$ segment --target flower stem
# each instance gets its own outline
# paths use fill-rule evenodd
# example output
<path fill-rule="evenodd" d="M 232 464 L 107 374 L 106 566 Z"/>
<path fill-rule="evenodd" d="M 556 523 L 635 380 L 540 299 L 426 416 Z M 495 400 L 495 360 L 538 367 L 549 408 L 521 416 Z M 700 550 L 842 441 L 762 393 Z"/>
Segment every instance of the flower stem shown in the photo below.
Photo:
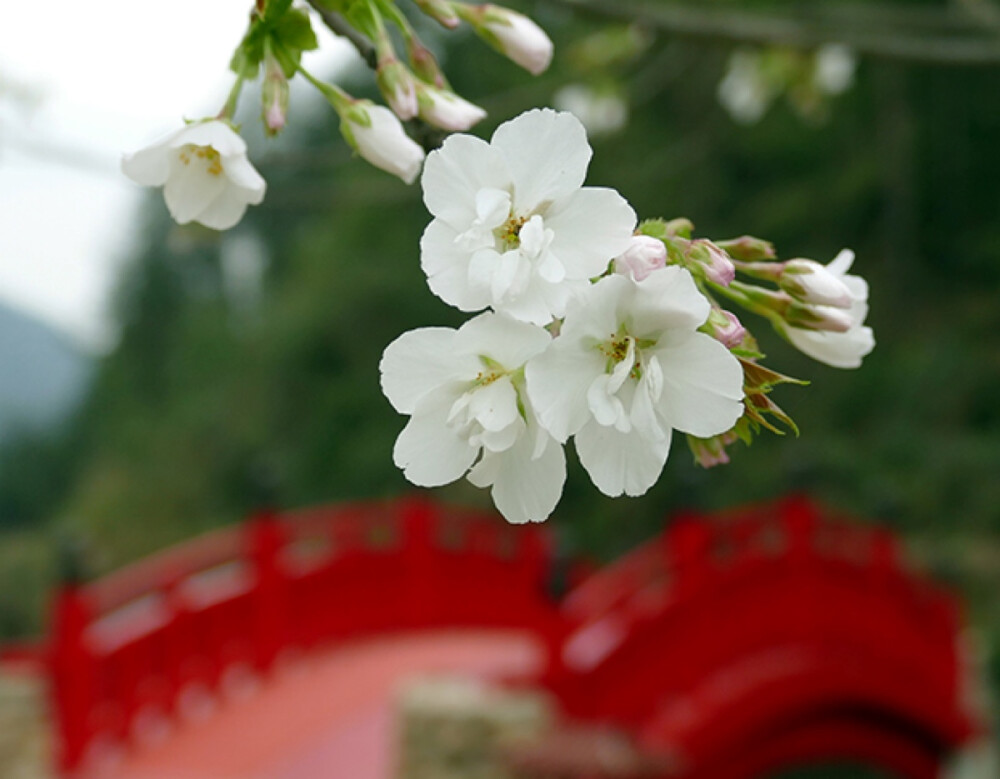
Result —
<path fill-rule="evenodd" d="M 299 64 L 298 70 L 312 85 L 318 89 L 339 114 L 346 110 L 355 102 L 349 95 L 337 86 L 322 81 L 316 78 Z"/>
<path fill-rule="evenodd" d="M 232 120 L 235 115 L 235 113 L 244 82 L 244 78 L 242 74 L 237 76 L 224 105 L 216 118 L 222 120 Z"/>

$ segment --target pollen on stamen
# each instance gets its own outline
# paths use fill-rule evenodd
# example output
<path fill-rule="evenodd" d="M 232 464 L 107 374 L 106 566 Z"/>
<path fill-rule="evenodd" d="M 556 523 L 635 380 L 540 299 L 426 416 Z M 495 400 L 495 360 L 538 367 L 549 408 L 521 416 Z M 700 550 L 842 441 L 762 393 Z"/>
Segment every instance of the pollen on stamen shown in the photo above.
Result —
<path fill-rule="evenodd" d="M 519 235 L 521 228 L 528 222 L 528 217 L 523 216 L 519 217 L 511 216 L 508 220 L 495 231 L 496 236 L 504 243 L 512 247 L 519 245 Z"/>

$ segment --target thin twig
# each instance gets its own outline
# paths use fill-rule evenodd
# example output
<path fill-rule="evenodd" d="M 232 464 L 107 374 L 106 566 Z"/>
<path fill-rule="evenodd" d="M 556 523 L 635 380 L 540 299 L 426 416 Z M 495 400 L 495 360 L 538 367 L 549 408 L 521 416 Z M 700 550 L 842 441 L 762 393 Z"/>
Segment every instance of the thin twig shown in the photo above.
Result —
<path fill-rule="evenodd" d="M 548 0 L 555 4 L 593 15 L 630 21 L 672 34 L 701 39 L 809 49 L 831 42 L 846 43 L 860 54 L 888 59 L 946 65 L 993 66 L 1000 64 L 1000 39 L 994 36 L 968 35 L 900 34 L 897 29 L 906 26 L 908 15 L 901 12 L 898 25 L 888 24 L 890 10 L 884 9 L 882 15 L 887 21 L 883 27 L 860 28 L 853 24 L 838 23 L 832 15 L 826 14 L 827 19 L 805 13 L 783 14 L 744 11 L 735 9 L 704 8 L 686 4 L 639 2 L 632 0 Z"/>
<path fill-rule="evenodd" d="M 377 54 L 376 49 L 372 41 L 348 23 L 346 19 L 340 14 L 324 7 L 316 0 L 308 0 L 309 4 L 319 15 L 328 28 L 336 34 L 345 38 L 352 44 L 369 67 L 374 71 L 377 67 Z"/>

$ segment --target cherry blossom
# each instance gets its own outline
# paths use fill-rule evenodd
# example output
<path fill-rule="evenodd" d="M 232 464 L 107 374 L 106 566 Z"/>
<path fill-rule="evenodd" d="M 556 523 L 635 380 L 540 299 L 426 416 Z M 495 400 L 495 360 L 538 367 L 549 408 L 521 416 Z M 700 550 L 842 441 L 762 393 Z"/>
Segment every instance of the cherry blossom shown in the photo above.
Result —
<path fill-rule="evenodd" d="M 562 315 L 572 291 L 589 286 L 589 279 L 604 273 L 612 259 L 628 249 L 637 217 L 630 206 L 615 190 L 582 186 L 591 154 L 583 125 L 573 115 L 545 109 L 530 111 L 500 126 L 489 143 L 469 135 L 452 135 L 439 150 L 429 154 L 422 179 L 425 203 L 434 217 L 421 239 L 421 262 L 432 291 L 446 302 L 466 312 L 492 307 L 523 321 L 544 325 Z"/>
<path fill-rule="evenodd" d="M 424 149 L 407 135 L 396 115 L 387 108 L 373 104 L 369 101 L 358 101 L 352 108 L 344 113 L 341 128 L 345 137 L 363 158 L 373 165 L 398 177 L 408 184 L 413 182 L 419 173 L 424 159 Z M 357 119 L 367 119 L 366 123 Z"/>
<path fill-rule="evenodd" d="M 258 205 L 263 199 L 266 187 L 265 181 L 248 160 L 246 143 L 226 121 L 210 120 L 189 124 L 155 144 L 123 157 L 122 170 L 132 180 L 144 186 L 163 186 L 166 205 L 172 217 L 180 224 L 196 221 L 212 229 L 225 230 L 239 222 L 249 204 Z"/>
<path fill-rule="evenodd" d="M 781 331 L 796 348 L 816 360 L 837 368 L 856 368 L 861 365 L 863 357 L 873 350 L 875 343 L 872 329 L 864 324 L 868 309 L 868 284 L 862 277 L 848 274 L 855 257 L 853 250 L 844 249 L 823 270 L 846 288 L 850 296 L 850 303 L 845 309 L 818 305 L 813 309 L 820 314 L 839 315 L 838 319 L 843 321 L 837 330 L 819 330 L 788 326 Z"/>
<path fill-rule="evenodd" d="M 405 333 L 387 347 L 380 364 L 382 390 L 399 413 L 412 415 L 393 447 L 394 461 L 412 483 L 427 487 L 448 484 L 466 474 L 475 486 L 491 486 L 494 503 L 509 522 L 543 521 L 557 505 L 565 479 L 565 462 L 562 447 L 538 424 L 524 389 L 523 365 L 549 345 L 551 338 L 544 329 L 499 314 L 485 313 L 465 323 L 460 329 L 423 328 Z"/>
<path fill-rule="evenodd" d="M 526 372 L 528 394 L 543 427 L 562 443 L 573 435 L 580 460 L 598 489 L 610 496 L 643 494 L 657 481 L 667 458 L 673 428 L 704 439 L 730 430 L 743 412 L 743 372 L 738 360 L 716 339 L 696 331 L 709 316 L 710 304 L 697 288 L 688 270 L 669 265 L 637 283 L 619 274 L 603 278 L 570 301 L 559 335 L 545 352 L 527 362 Z"/>
<path fill-rule="evenodd" d="M 547 69 L 553 57 L 553 43 L 544 31 L 531 19 L 509 9 L 489 4 L 481 6 L 465 8 L 475 8 L 478 17 L 474 23 L 477 30 L 487 41 L 515 63 L 534 75 L 538 75 Z"/>

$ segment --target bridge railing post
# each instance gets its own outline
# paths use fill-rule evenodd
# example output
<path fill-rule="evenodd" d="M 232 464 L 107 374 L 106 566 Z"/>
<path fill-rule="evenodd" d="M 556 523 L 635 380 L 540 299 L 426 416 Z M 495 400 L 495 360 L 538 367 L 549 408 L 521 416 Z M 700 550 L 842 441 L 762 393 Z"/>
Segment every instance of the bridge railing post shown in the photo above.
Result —
<path fill-rule="evenodd" d="M 255 605 L 254 657 L 258 671 L 264 673 L 271 669 L 282 649 L 286 647 L 289 637 L 286 619 L 286 579 L 281 560 L 285 539 L 279 521 L 272 510 L 263 510 L 253 517 L 247 526 L 250 553 L 255 575 L 254 597 Z"/>
<path fill-rule="evenodd" d="M 400 552 L 406 575 L 406 615 L 411 627 L 421 627 L 435 618 L 437 610 L 436 597 L 446 590 L 439 578 L 440 566 L 435 566 L 434 559 L 436 545 L 437 513 L 433 504 L 421 497 L 413 496 L 401 500 L 399 504 L 402 529 L 402 542 Z M 452 597 L 464 597 L 468 594 L 452 593 Z"/>
<path fill-rule="evenodd" d="M 59 770 L 65 774 L 81 765 L 92 735 L 91 728 L 92 714 L 95 703 L 94 659 L 86 644 L 86 632 L 92 617 L 90 606 L 80 584 L 68 583 L 60 586 L 56 594 L 52 610 L 51 644 L 49 657 L 51 685 L 50 696 L 58 733 L 56 762 Z"/>

